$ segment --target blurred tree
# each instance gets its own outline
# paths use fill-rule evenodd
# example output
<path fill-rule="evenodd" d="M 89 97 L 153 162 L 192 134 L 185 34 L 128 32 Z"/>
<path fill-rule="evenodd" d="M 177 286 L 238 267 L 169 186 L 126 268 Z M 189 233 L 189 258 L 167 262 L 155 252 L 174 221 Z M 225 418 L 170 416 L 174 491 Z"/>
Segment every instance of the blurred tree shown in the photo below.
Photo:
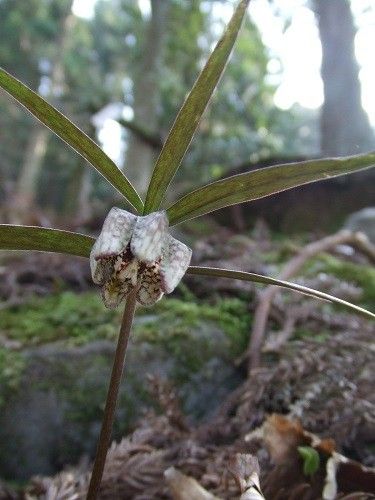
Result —
<path fill-rule="evenodd" d="M 209 107 L 202 118 L 199 130 L 175 182 L 175 189 L 180 192 L 188 189 L 192 183 L 202 183 L 221 176 L 239 164 L 249 160 L 254 155 L 257 159 L 284 148 L 277 126 L 284 134 L 286 129 L 278 126 L 282 115 L 288 114 L 275 108 L 273 101 L 275 87 L 267 82 L 267 66 L 269 56 L 258 29 L 251 19 L 247 16 L 228 66 Z M 172 2 L 166 49 L 165 63 L 161 85 L 162 113 L 160 122 L 162 130 L 167 130 L 171 123 L 188 90 L 194 82 L 214 43 L 220 35 L 223 28 L 227 4 L 223 1 L 195 1 L 189 2 Z"/>
<path fill-rule="evenodd" d="M 162 77 L 163 54 L 164 44 L 166 37 L 166 25 L 170 0 L 151 0 L 151 15 L 148 23 L 147 30 L 139 62 L 133 73 L 133 104 L 134 122 L 144 130 L 156 131 L 158 126 L 158 110 L 160 99 L 160 81 Z M 132 133 L 129 138 L 126 155 L 126 161 L 127 169 L 136 188 L 142 195 L 146 192 L 155 155 L 154 149 L 137 135 Z"/>
<path fill-rule="evenodd" d="M 74 23 L 74 17 L 71 12 L 72 0 L 65 0 L 57 4 L 51 3 L 50 10 L 46 9 L 47 5 L 40 3 L 35 5 L 36 10 L 33 14 L 31 25 L 37 26 L 31 33 L 46 35 L 53 41 L 51 50 L 41 54 L 45 57 L 35 61 L 34 55 L 37 44 L 30 46 L 31 39 L 27 44 L 23 31 L 19 31 L 19 40 L 20 46 L 24 45 L 26 60 L 29 53 L 33 53 L 29 63 L 26 67 L 30 69 L 30 73 L 22 72 L 27 77 L 33 76 L 34 87 L 42 87 L 43 93 L 51 101 L 55 103 L 64 92 L 64 60 Z M 47 128 L 35 123 L 25 145 L 22 164 L 15 187 L 10 200 L 8 218 L 12 223 L 30 222 L 30 210 L 34 207 L 37 194 L 37 183 L 47 148 L 49 133 Z M 38 82 L 36 67 L 40 71 L 43 64 L 48 70 L 49 76 Z M 9 10 L 21 22 L 22 18 L 21 13 L 30 14 L 30 12 L 24 12 Z M 11 41 L 17 43 L 17 39 L 13 36 Z M 8 60 L 8 64 L 13 67 L 12 60 Z M 14 58 L 19 64 L 19 58 Z M 14 17 L 10 15 L 10 20 Z"/>
<path fill-rule="evenodd" d="M 162 138 L 169 129 L 176 114 L 222 30 L 228 6 L 225 0 L 153 0 L 149 17 L 136 0 L 97 0 L 94 18 L 85 19 L 74 17 L 70 11 L 71 0 L 0 0 L 0 64 L 36 90 L 46 95 L 69 117 L 94 138 L 96 131 L 91 119 L 108 104 L 117 104 L 120 110 L 133 111 L 133 119 L 114 118 L 124 125 L 121 148 L 126 149 L 122 161 L 126 172 L 143 190 Z M 180 192 L 195 184 L 223 175 L 239 164 L 277 154 L 305 153 L 306 140 L 295 138 L 306 118 L 302 109 L 293 114 L 275 108 L 273 101 L 274 87 L 267 78 L 269 54 L 254 23 L 248 16 L 230 63 L 209 108 L 202 119 L 199 131 L 179 173 L 175 187 Z M 4 191 L 8 180 L 16 182 L 20 193 L 25 193 L 43 207 L 44 213 L 56 211 L 71 216 L 78 213 L 81 222 L 88 218 L 93 209 L 100 212 L 113 203 L 113 191 L 94 173 L 85 173 L 80 156 L 74 157 L 61 141 L 49 134 L 48 140 L 36 140 L 39 130 L 35 122 L 8 98 L 0 96 L 0 159 L 0 173 L 5 180 L 1 184 Z M 90 199 L 91 191 L 99 202 L 94 207 Z"/>
<path fill-rule="evenodd" d="M 36 13 L 41 14 L 38 0 L 31 0 L 27 2 L 20 0 L 1 0 L 0 5 L 0 64 L 7 70 L 30 84 L 33 88 L 37 87 L 39 80 L 38 55 L 40 47 L 40 37 L 38 33 L 43 23 L 33 22 L 33 17 Z M 29 126 L 32 120 L 20 107 L 0 92 L 0 174 L 1 178 L 0 193 L 5 201 L 13 190 L 13 185 L 18 173 L 18 165 L 23 162 L 24 151 L 28 138 Z M 13 131 L 17 129 L 17 135 Z"/>
<path fill-rule="evenodd" d="M 354 51 L 354 40 L 356 31 L 349 0 L 313 0 L 313 7 L 317 17 L 322 49 L 322 64 L 321 71 L 324 87 L 324 103 L 321 116 L 321 152 L 323 156 L 334 156 L 354 154 L 374 149 L 375 138 L 369 123 L 368 117 L 361 104 L 361 89 L 358 74 L 359 70 Z"/>
<path fill-rule="evenodd" d="M 37 123 L 32 129 L 25 151 L 23 164 L 15 187 L 14 200 L 15 201 L 12 212 L 12 223 L 22 223 L 29 214 L 30 210 L 35 206 L 35 201 L 37 194 L 37 183 L 47 148 L 48 139 L 50 134 L 47 128 Z M 60 26 L 56 41 L 54 45 L 54 53 L 49 62 L 50 66 L 50 72 L 49 81 L 45 83 L 48 85 L 48 90 L 44 93 L 46 98 L 56 106 L 60 96 L 63 95 L 65 86 L 64 77 L 64 60 L 70 41 L 71 35 L 74 25 L 75 18 L 71 12 L 72 0 L 66 2 L 62 2 L 63 6 L 63 11 L 59 17 Z"/>

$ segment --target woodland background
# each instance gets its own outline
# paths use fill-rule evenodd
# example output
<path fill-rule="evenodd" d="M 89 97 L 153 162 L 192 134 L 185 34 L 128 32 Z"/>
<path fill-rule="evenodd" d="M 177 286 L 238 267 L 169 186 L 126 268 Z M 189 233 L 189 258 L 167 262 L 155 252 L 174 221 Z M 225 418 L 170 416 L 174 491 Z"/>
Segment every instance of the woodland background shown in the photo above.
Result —
<path fill-rule="evenodd" d="M 53 103 L 91 136 L 102 143 L 139 189 L 144 192 L 156 155 L 179 108 L 230 14 L 231 1 L 172 0 L 148 2 L 99 0 L 90 7 L 90 2 L 28 0 L 1 0 L 0 5 L 1 65 Z M 368 116 L 362 107 L 358 63 L 355 57 L 356 20 L 366 27 L 372 26 L 374 13 L 370 2 L 353 2 L 352 12 L 350 2 L 339 0 L 324 2 L 292 1 L 288 7 L 280 2 L 263 2 L 264 20 L 258 15 L 255 23 L 250 12 L 225 75 L 205 117 L 175 185 L 175 194 L 224 175 L 283 159 L 354 154 L 373 149 L 374 137 Z M 95 216 L 101 217 L 108 207 L 115 203 L 114 195 L 99 177 L 82 167 L 82 159 L 71 154 L 68 148 L 1 93 L 0 158 L 2 221 L 23 222 L 61 217 L 61 223 L 85 223 Z M 270 15 L 276 17 L 286 35 L 299 22 L 310 22 L 306 29 L 311 31 L 315 16 L 322 49 L 322 72 L 324 103 L 321 110 L 304 108 L 298 102 L 285 111 L 275 105 L 274 96 L 283 80 L 283 67 L 274 46 L 271 51 L 264 41 L 269 33 Z M 299 58 L 312 53 L 301 38 Z M 366 206 L 366 196 L 352 204 Z M 90 16 L 80 18 L 75 12 Z"/>

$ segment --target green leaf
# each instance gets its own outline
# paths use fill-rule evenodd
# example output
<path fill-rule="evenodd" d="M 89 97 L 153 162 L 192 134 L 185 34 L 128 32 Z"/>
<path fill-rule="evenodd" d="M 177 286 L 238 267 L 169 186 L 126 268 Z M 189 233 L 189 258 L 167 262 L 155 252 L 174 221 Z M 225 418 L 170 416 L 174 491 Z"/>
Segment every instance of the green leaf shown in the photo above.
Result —
<path fill-rule="evenodd" d="M 212 277 L 219 277 L 236 279 L 244 281 L 254 282 L 278 286 L 292 290 L 320 299 L 343 306 L 367 318 L 375 320 L 375 314 L 369 311 L 344 300 L 335 297 L 320 291 L 316 290 L 297 284 L 272 278 L 267 276 L 246 272 L 215 268 L 206 267 L 190 266 L 187 271 L 188 274 L 198 275 Z"/>
<path fill-rule="evenodd" d="M 177 170 L 186 152 L 199 123 L 200 119 L 223 72 L 227 61 L 229 57 L 243 20 L 249 0 L 241 0 L 238 5 L 226 29 L 211 55 L 179 112 L 157 161 L 151 179 L 146 197 L 144 213 L 149 213 L 158 209 L 167 189 Z"/>
<path fill-rule="evenodd" d="M 187 194 L 170 207 L 167 211 L 171 226 L 225 207 L 231 205 L 251 201 L 298 186 L 317 181 L 324 180 L 365 169 L 375 165 L 375 152 L 348 157 L 303 161 L 305 162 L 283 164 L 260 169 L 237 175 L 207 185 Z"/>
<path fill-rule="evenodd" d="M 142 213 L 143 207 L 143 203 L 135 189 L 113 161 L 100 149 L 98 145 L 61 113 L 42 98 L 18 80 L 0 68 L 0 86 L 52 131 L 82 156 L 109 182 L 121 193 L 138 212 Z"/>
<path fill-rule="evenodd" d="M 34 250 L 61 253 L 85 257 L 89 257 L 91 248 L 96 239 L 89 236 L 77 233 L 49 228 L 45 228 L 33 226 L 23 226 L 0 224 L 0 250 Z"/>
<path fill-rule="evenodd" d="M 312 476 L 318 471 L 320 463 L 320 459 L 319 454 L 316 449 L 308 446 L 299 446 L 298 451 L 303 460 L 303 471 L 306 476 Z"/>

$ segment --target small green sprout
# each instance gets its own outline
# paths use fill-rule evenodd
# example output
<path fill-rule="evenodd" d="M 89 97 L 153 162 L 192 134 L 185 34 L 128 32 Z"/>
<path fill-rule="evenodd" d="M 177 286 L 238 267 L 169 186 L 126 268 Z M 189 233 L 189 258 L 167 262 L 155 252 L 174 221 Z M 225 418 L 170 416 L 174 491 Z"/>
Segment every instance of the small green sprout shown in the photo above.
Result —
<path fill-rule="evenodd" d="M 303 472 L 305 476 L 311 477 L 318 471 L 320 464 L 320 458 L 319 454 L 316 449 L 308 446 L 298 446 L 298 452 L 302 458 L 303 462 Z"/>

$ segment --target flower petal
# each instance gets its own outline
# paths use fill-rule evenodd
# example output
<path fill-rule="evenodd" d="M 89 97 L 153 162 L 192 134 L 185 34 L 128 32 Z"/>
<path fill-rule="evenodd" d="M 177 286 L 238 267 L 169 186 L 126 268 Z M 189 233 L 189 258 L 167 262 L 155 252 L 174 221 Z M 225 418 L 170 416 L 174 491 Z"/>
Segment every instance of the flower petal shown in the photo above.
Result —
<path fill-rule="evenodd" d="M 176 287 L 184 275 L 190 263 L 192 253 L 191 249 L 181 242 L 169 235 L 167 237 L 167 243 L 164 249 L 160 267 L 160 272 L 163 290 L 167 294 L 171 293 Z"/>
<path fill-rule="evenodd" d="M 137 299 L 139 303 L 145 306 L 149 306 L 155 304 L 163 295 L 160 273 L 160 267 L 158 263 L 154 263 L 154 264 L 147 266 L 142 275 L 141 282 L 137 295 Z"/>
<path fill-rule="evenodd" d="M 132 287 L 129 283 L 128 288 L 125 288 L 123 283 L 119 281 L 114 278 L 112 278 L 103 285 L 102 290 L 102 299 L 106 308 L 115 309 L 122 301 L 130 291 Z"/>
<path fill-rule="evenodd" d="M 107 280 L 109 280 L 112 274 L 115 257 L 110 257 L 97 260 L 90 254 L 90 263 L 92 278 L 94 283 L 99 285 L 103 285 Z"/>
<path fill-rule="evenodd" d="M 140 262 L 151 263 L 160 259 L 162 255 L 162 251 L 167 233 L 168 223 L 168 219 L 164 211 L 152 213 L 146 216 L 139 216 L 134 227 L 133 234 L 131 240 L 131 250 L 134 255 Z"/>
<path fill-rule="evenodd" d="M 139 265 L 136 259 L 125 260 L 122 254 L 115 259 L 112 277 L 106 282 L 102 288 L 102 295 L 103 301 L 106 307 L 111 309 L 116 308 L 131 290 L 136 286 L 138 277 L 138 269 Z"/>
<path fill-rule="evenodd" d="M 90 255 L 90 263 L 92 278 L 95 284 L 103 284 L 111 273 L 111 267 L 112 263 L 110 257 L 114 256 L 125 250 L 130 240 L 137 217 L 129 212 L 113 207 L 108 214 L 104 222 L 102 230 L 100 234 L 92 248 Z"/>
<path fill-rule="evenodd" d="M 104 222 L 102 230 L 94 245 L 93 250 L 96 258 L 101 258 L 105 256 L 120 254 L 126 248 L 130 240 L 137 218 L 136 216 L 124 210 L 114 207 L 113 207 L 108 214 Z"/>
<path fill-rule="evenodd" d="M 138 276 L 139 264 L 137 260 L 131 256 L 130 252 L 125 252 L 116 257 L 113 269 L 113 277 L 119 281 L 124 283 L 126 288 L 129 283 L 132 288 L 136 286 L 138 280 Z"/>

